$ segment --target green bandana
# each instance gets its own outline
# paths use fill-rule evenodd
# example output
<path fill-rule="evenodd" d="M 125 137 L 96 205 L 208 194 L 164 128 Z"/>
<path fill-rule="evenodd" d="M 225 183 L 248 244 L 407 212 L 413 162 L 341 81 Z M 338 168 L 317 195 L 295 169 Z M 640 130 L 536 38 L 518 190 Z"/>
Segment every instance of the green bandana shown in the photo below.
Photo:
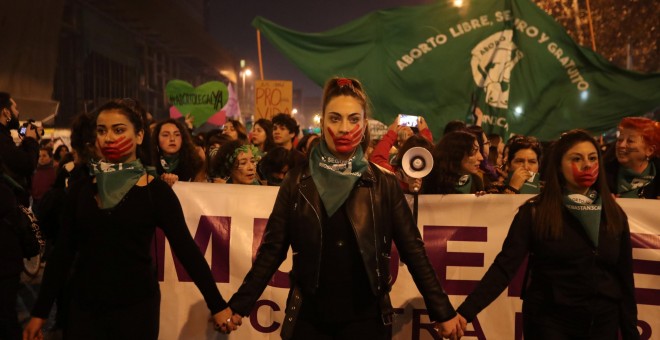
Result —
<path fill-rule="evenodd" d="M 90 163 L 91 167 L 93 173 L 96 177 L 98 192 L 101 204 L 101 209 L 109 209 L 115 207 L 145 173 L 145 169 L 139 159 L 126 163 L 107 163 L 102 161 Z"/>
<path fill-rule="evenodd" d="M 619 196 L 623 198 L 638 198 L 638 190 L 646 186 L 653 181 L 656 174 L 656 170 L 653 163 L 649 163 L 645 170 L 641 174 L 622 166 L 618 173 L 617 178 L 618 187 L 617 187 Z"/>
<path fill-rule="evenodd" d="M 161 166 L 165 172 L 166 173 L 171 173 L 175 171 L 179 163 L 179 156 L 180 155 L 177 154 L 173 155 L 164 155 L 160 157 L 160 162 Z"/>
<path fill-rule="evenodd" d="M 328 216 L 332 216 L 341 206 L 350 194 L 355 184 L 366 170 L 368 165 L 361 147 L 357 147 L 355 153 L 350 159 L 345 161 L 335 158 L 327 148 L 326 142 L 322 139 L 318 146 L 313 148 L 310 157 L 310 172 L 326 210 Z"/>
<path fill-rule="evenodd" d="M 261 159 L 258 156 L 260 153 L 258 148 L 253 145 L 249 144 L 244 144 L 234 150 L 234 151 L 231 155 L 227 155 L 225 161 L 225 167 L 231 171 L 234 166 L 234 162 L 240 153 L 247 153 L 251 151 L 253 156 L 257 162 Z"/>
<path fill-rule="evenodd" d="M 540 192 L 540 177 L 541 177 L 539 173 L 535 173 L 532 182 L 525 181 L 519 191 L 520 194 L 539 194 Z M 513 174 L 513 172 L 509 172 L 508 176 L 505 182 L 505 185 L 509 185 L 511 179 Z"/>
<path fill-rule="evenodd" d="M 471 184 L 471 175 L 464 175 L 459 178 L 459 179 L 456 185 L 455 186 L 455 190 L 456 190 L 461 194 L 470 194 Z"/>
<path fill-rule="evenodd" d="M 602 202 L 600 197 L 597 192 L 592 190 L 588 194 L 587 196 L 579 194 L 568 194 L 563 196 L 563 203 L 570 213 L 577 219 L 578 219 L 591 240 L 596 247 L 598 246 L 599 233 L 602 207 Z"/>

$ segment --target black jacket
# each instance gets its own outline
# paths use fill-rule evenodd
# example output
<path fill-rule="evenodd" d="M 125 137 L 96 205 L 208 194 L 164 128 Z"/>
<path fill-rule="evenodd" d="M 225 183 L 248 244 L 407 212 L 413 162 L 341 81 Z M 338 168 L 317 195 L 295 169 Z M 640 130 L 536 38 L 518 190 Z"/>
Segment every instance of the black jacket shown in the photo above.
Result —
<path fill-rule="evenodd" d="M 0 123 L 0 158 L 4 164 L 6 172 L 9 175 L 25 189 L 25 194 L 18 198 L 20 204 L 29 205 L 29 189 L 31 186 L 31 179 L 36 168 L 39 152 L 39 143 L 33 138 L 25 137 L 18 147 L 14 142 L 9 129 Z"/>
<path fill-rule="evenodd" d="M 606 163 L 605 166 L 607 184 L 611 192 L 618 195 L 618 185 L 617 180 L 619 170 L 621 166 L 615 157 L 614 159 Z M 646 186 L 638 190 L 638 194 L 639 198 L 654 199 L 658 199 L 660 196 L 660 179 L 657 174 L 656 177 Z M 656 157 L 650 160 L 654 165 L 657 172 L 660 171 L 660 158 Z"/>
<path fill-rule="evenodd" d="M 528 268 L 527 284 L 522 295 L 523 302 L 550 306 L 554 305 L 565 306 L 584 307 L 594 299 L 607 299 L 619 303 L 621 333 L 624 339 L 639 339 L 637 328 L 637 310 L 634 294 L 634 282 L 632 268 L 632 250 L 630 240 L 630 232 L 627 222 L 620 236 L 613 237 L 605 232 L 604 218 L 602 218 L 598 246 L 594 247 L 579 221 L 564 208 L 562 216 L 564 223 L 563 237 L 559 240 L 540 240 L 533 235 L 533 203 L 527 203 L 521 207 L 513 221 L 501 250 L 479 284 L 456 311 L 471 321 L 476 315 L 498 297 L 514 276 L 527 255 L 531 253 Z"/>
<path fill-rule="evenodd" d="M 427 257 L 423 242 L 396 178 L 390 174 L 386 174 L 370 163 L 367 170 L 358 181 L 344 205 L 355 235 L 373 294 L 382 298 L 385 320 L 392 310 L 388 294 L 391 288 L 390 255 L 392 240 L 396 244 L 401 260 L 406 263 L 413 278 L 425 301 L 431 321 L 445 321 L 453 318 L 456 314 L 446 294 L 443 290 Z M 305 165 L 294 169 L 288 173 L 281 186 L 256 258 L 241 287 L 229 302 L 231 309 L 242 315 L 248 315 L 272 276 L 286 257 L 290 245 L 293 252 L 293 267 L 291 272 L 292 290 L 288 303 L 283 330 L 292 327 L 299 309 L 292 308 L 301 297 L 298 291 L 314 294 L 319 285 L 320 259 L 322 240 L 321 213 L 324 208 L 310 173 L 309 166 Z"/>

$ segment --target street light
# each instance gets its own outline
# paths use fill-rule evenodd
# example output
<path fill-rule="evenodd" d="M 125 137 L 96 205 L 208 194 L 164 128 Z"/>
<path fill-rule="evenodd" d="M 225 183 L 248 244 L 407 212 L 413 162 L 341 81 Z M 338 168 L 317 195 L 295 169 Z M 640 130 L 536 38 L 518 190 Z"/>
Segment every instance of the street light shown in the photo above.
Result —
<path fill-rule="evenodd" d="M 249 68 L 244 70 L 241 72 L 242 80 L 243 94 L 245 97 L 246 90 L 245 85 L 246 77 L 250 77 L 252 74 L 252 72 Z"/>
<path fill-rule="evenodd" d="M 248 68 L 247 68 L 242 71 L 241 70 L 242 84 L 242 92 L 243 106 L 243 110 L 247 111 L 247 107 L 248 101 L 246 97 L 246 86 L 245 81 L 246 83 L 246 77 L 250 77 L 252 75 L 252 71 Z"/>

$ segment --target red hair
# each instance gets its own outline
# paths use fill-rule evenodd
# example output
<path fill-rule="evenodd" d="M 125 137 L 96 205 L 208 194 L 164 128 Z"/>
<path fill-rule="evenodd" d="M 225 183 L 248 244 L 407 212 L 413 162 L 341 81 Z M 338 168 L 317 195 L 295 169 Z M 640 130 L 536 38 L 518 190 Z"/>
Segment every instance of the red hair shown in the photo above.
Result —
<path fill-rule="evenodd" d="M 647 118 L 639 117 L 626 117 L 619 123 L 618 129 L 633 129 L 641 134 L 646 144 L 655 148 L 653 156 L 658 157 L 660 156 L 660 122 L 655 121 Z"/>

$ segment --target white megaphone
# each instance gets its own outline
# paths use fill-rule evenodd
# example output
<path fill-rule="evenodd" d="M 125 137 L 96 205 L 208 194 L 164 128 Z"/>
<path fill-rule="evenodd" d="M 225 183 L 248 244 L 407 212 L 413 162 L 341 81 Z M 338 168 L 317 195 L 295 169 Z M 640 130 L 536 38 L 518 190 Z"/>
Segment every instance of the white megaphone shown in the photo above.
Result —
<path fill-rule="evenodd" d="M 432 170 L 434 163 L 432 155 L 426 148 L 420 147 L 412 147 L 402 156 L 401 166 L 406 175 L 412 178 L 422 178 L 428 175 Z"/>

